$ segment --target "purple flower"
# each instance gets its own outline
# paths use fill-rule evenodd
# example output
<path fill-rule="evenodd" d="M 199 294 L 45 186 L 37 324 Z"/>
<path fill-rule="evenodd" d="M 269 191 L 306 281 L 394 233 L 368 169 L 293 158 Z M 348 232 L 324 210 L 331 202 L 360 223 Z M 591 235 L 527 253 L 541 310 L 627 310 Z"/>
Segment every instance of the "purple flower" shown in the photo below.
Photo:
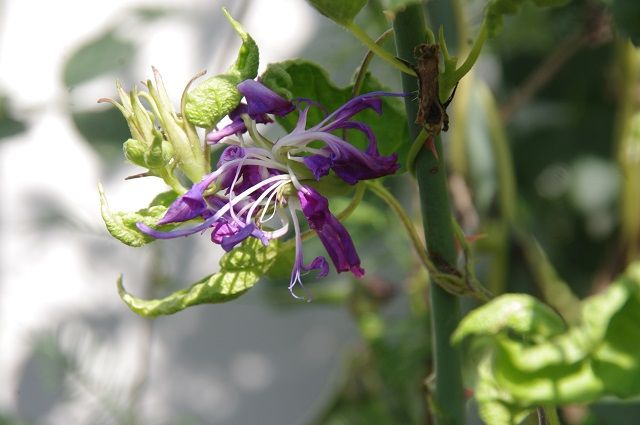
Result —
<path fill-rule="evenodd" d="M 383 156 L 379 153 L 375 136 L 367 125 L 351 118 L 367 108 L 382 114 L 382 96 L 401 96 L 401 94 L 375 92 L 356 97 L 324 118 L 320 123 L 307 129 L 307 116 L 310 106 L 316 106 L 312 101 L 300 100 L 299 119 L 293 131 L 276 141 L 271 141 L 258 132 L 255 124 L 271 122 L 267 114 L 286 115 L 294 110 L 294 104 L 282 98 L 256 81 L 248 80 L 237 86 L 248 103 L 239 105 L 229 116 L 231 124 L 208 135 L 207 140 L 213 143 L 227 143 L 215 170 L 174 201 L 157 225 L 185 223 L 182 227 L 164 232 L 139 222 L 137 226 L 142 232 L 159 239 L 180 237 L 211 230 L 211 241 L 228 251 L 249 237 L 257 238 L 264 244 L 288 234 L 292 223 L 296 249 L 289 287 L 293 296 L 295 286 L 302 283 L 301 276 L 315 269 L 320 277 L 328 275 L 329 265 L 324 256 L 318 256 L 306 265 L 303 256 L 301 229 L 298 217 L 300 211 L 319 238 L 338 272 L 352 272 L 357 278 L 364 275 L 353 241 L 343 224 L 330 212 L 328 200 L 318 192 L 304 183 L 309 177 L 307 172 L 300 173 L 299 163 L 305 165 L 317 181 L 332 171 L 346 183 L 355 184 L 362 180 L 376 178 L 394 173 L 398 168 L 396 155 Z M 369 143 L 366 151 L 361 151 L 332 132 L 344 129 L 354 129 L 364 134 Z M 231 135 L 239 135 L 247 132 L 249 137 L 227 138 Z"/>
<path fill-rule="evenodd" d="M 267 114 L 283 116 L 294 110 L 295 106 L 289 101 L 288 101 L 258 82 L 253 80 L 245 80 L 237 86 L 238 90 L 244 97 L 247 103 L 238 105 L 229 115 L 232 122 L 220 130 L 214 131 L 207 135 L 207 141 L 210 143 L 217 143 L 224 138 L 235 134 L 244 133 L 247 129 L 245 124 L 241 118 L 242 114 L 246 114 L 254 121 L 258 123 L 268 123 L 272 122 Z"/>

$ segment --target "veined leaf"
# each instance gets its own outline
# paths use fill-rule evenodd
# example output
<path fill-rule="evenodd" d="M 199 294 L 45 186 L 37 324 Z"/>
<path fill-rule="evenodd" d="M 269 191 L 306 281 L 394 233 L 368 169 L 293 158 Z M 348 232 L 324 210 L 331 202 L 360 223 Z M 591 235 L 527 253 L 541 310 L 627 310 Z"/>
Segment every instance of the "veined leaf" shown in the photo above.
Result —
<path fill-rule="evenodd" d="M 205 278 L 185 289 L 177 291 L 163 298 L 150 300 L 143 300 L 128 293 L 122 283 L 122 276 L 118 280 L 118 291 L 120 296 L 132 311 L 144 317 L 155 317 L 161 315 L 170 315 L 192 306 L 207 303 L 220 303 L 229 301 L 238 297 L 254 286 L 262 276 L 266 274 L 275 261 L 278 251 L 277 241 L 271 241 L 267 247 L 256 239 L 250 238 L 221 258 L 220 263 L 220 270 L 216 273 Z"/>

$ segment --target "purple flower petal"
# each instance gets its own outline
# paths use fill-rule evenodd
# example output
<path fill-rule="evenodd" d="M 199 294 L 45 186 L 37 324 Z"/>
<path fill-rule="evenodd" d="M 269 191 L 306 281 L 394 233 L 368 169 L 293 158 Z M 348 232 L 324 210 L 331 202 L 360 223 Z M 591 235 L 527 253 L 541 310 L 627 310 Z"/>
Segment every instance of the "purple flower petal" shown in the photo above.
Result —
<path fill-rule="evenodd" d="M 311 155 L 303 158 L 304 163 L 312 172 L 316 180 L 320 180 L 320 178 L 328 174 L 333 164 L 333 159 L 335 155 L 331 153 L 327 156 L 318 154 Z"/>
<path fill-rule="evenodd" d="M 394 93 L 378 91 L 363 94 L 351 99 L 324 119 L 320 124 L 314 126 L 314 130 L 320 128 L 324 131 L 328 131 L 337 128 L 338 123 L 343 122 L 360 112 L 366 109 L 373 109 L 376 113 L 381 114 L 382 112 L 382 102 L 381 97 L 385 96 L 400 97 L 407 96 L 403 93 Z"/>
<path fill-rule="evenodd" d="M 301 267 L 304 272 L 308 272 L 312 270 L 319 270 L 317 277 L 326 277 L 329 271 L 329 267 L 325 257 L 321 256 L 317 256 L 309 265 L 304 265 Z"/>
<path fill-rule="evenodd" d="M 238 84 L 237 88 L 245 98 L 248 105 L 248 112 L 251 117 L 262 114 L 270 114 L 282 116 L 287 114 L 295 109 L 293 103 L 283 98 L 259 82 L 252 80 L 246 80 Z"/>
<path fill-rule="evenodd" d="M 267 245 L 269 241 L 261 230 L 256 227 L 253 223 L 249 223 L 251 224 L 246 225 L 238 230 L 236 232 L 222 238 L 220 244 L 225 251 L 227 252 L 231 251 L 234 247 L 245 240 L 249 237 L 252 236 L 261 240 L 264 245 Z"/>
<path fill-rule="evenodd" d="M 156 223 L 159 225 L 187 221 L 202 216 L 207 209 L 207 205 L 203 198 L 204 192 L 213 180 L 213 173 L 206 176 L 199 182 L 195 184 L 184 194 L 180 196 L 172 203 L 163 217 Z"/>
<path fill-rule="evenodd" d="M 395 173 L 399 167 L 396 154 L 381 157 L 374 142 L 370 143 L 366 152 L 362 152 L 347 142 L 332 134 L 319 131 L 306 133 L 310 139 L 320 140 L 326 143 L 325 154 L 316 154 L 308 156 L 303 159 L 304 163 L 314 174 L 316 178 L 326 175 L 326 167 L 330 167 L 339 177 L 349 184 L 355 184 L 361 180 L 378 178 Z"/>
<path fill-rule="evenodd" d="M 298 191 L 298 197 L 300 201 L 303 212 L 310 226 L 318 235 L 338 272 L 351 271 L 355 276 L 360 277 L 364 275 L 364 270 L 360 266 L 360 261 L 351 238 L 346 229 L 335 216 L 332 215 L 328 208 L 328 200 L 307 185 Z"/>
<path fill-rule="evenodd" d="M 283 116 L 293 111 L 295 107 L 293 103 L 283 98 L 257 81 L 251 80 L 246 80 L 238 84 L 237 88 L 245 98 L 246 104 L 241 103 L 228 115 L 232 122 L 219 130 L 215 130 L 206 135 L 207 142 L 214 144 L 226 137 L 236 134 L 244 133 L 248 130 L 241 117 L 242 114 L 248 114 L 252 120 L 258 123 L 269 123 L 273 121 L 266 115 L 269 114 Z"/>
<path fill-rule="evenodd" d="M 335 157 L 331 168 L 339 177 L 347 183 L 353 185 L 362 180 L 374 179 L 395 173 L 399 167 L 397 160 L 397 153 L 390 156 L 370 155 L 351 155 L 348 153 Z"/>

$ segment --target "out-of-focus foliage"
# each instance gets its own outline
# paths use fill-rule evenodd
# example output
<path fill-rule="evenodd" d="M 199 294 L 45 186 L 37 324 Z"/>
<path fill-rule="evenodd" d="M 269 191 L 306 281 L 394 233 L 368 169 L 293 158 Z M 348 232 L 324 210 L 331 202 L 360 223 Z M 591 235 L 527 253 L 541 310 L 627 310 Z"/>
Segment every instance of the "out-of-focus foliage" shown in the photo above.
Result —
<path fill-rule="evenodd" d="M 349 1 L 335 0 L 308 0 L 309 3 L 321 13 L 340 24 L 347 24 L 351 22 L 368 1 L 366 0 L 353 0 Z"/>
<path fill-rule="evenodd" d="M 604 293 L 587 299 L 582 304 L 582 323 L 565 329 L 562 318 L 531 296 L 516 294 L 504 295 L 470 313 L 464 318 L 453 337 L 456 345 L 467 339 L 474 350 L 482 350 L 482 354 L 470 354 L 479 365 L 475 394 L 482 418 L 490 425 L 514 425 L 538 406 L 551 406 L 575 403 L 588 403 L 607 396 L 626 398 L 640 395 L 640 331 L 637 325 L 640 321 L 640 263 L 636 263 Z"/>
<path fill-rule="evenodd" d="M 486 7 L 486 24 L 490 35 L 494 36 L 502 30 L 503 19 L 504 15 L 509 15 L 517 13 L 527 0 L 490 0 Z M 561 6 L 566 4 L 572 0 L 532 0 L 538 7 Z"/>
<path fill-rule="evenodd" d="M 26 124 L 16 117 L 11 107 L 10 99 L 6 96 L 0 94 L 0 139 L 18 134 L 26 130 Z"/>
<path fill-rule="evenodd" d="M 623 36 L 629 37 L 636 46 L 640 46 L 640 25 L 637 24 L 640 22 L 640 3 L 636 1 L 624 0 L 606 0 L 606 3 L 609 3 L 614 17 L 616 27 Z"/>

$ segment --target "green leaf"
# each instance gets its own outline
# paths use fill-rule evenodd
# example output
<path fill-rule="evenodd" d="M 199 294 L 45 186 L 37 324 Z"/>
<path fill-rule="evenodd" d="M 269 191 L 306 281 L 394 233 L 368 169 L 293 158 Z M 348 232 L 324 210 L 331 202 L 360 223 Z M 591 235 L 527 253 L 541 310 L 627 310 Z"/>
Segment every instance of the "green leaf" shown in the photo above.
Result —
<path fill-rule="evenodd" d="M 150 202 L 149 207 L 158 206 L 163 206 L 167 208 L 175 201 L 179 194 L 172 190 L 168 190 L 170 191 L 163 192 L 159 194 Z"/>
<path fill-rule="evenodd" d="M 591 297 L 582 302 L 582 323 L 562 331 L 562 319 L 540 302 L 526 295 L 504 295 L 472 312 L 462 321 L 452 340 L 457 344 L 469 339 L 475 355 L 479 349 L 484 353 L 478 362 L 478 379 L 475 391 L 482 417 L 489 425 L 514 424 L 537 406 L 555 406 L 573 403 L 588 403 L 606 397 L 628 398 L 640 395 L 640 330 L 637 325 L 640 321 L 640 262 L 634 264 L 602 294 Z"/>
<path fill-rule="evenodd" d="M 635 46 L 640 47 L 640 2 L 636 1 L 622 0 L 613 0 L 611 6 L 610 5 L 616 27 L 622 35 L 629 37 Z"/>
<path fill-rule="evenodd" d="M 135 55 L 136 49 L 133 43 L 118 36 L 112 31 L 108 31 L 97 38 L 80 47 L 68 60 L 65 64 L 63 72 L 63 78 L 64 84 L 68 87 L 72 87 L 92 79 L 107 72 L 118 70 L 130 63 Z"/>
<path fill-rule="evenodd" d="M 234 75 L 221 74 L 207 79 L 187 95 L 185 107 L 185 113 L 190 123 L 203 128 L 211 128 L 238 105 L 242 98 L 242 96 L 236 87 L 242 80 L 238 76 Z"/>
<path fill-rule="evenodd" d="M 225 15 L 242 40 L 236 61 L 225 73 L 211 77 L 200 84 L 186 96 L 185 115 L 191 124 L 208 129 L 213 128 L 221 119 L 232 111 L 239 103 L 242 97 L 236 86 L 242 81 L 256 77 L 259 63 L 259 50 L 254 40 L 243 29 L 240 24 L 231 17 L 225 9 L 222 9 Z"/>
<path fill-rule="evenodd" d="M 308 0 L 311 5 L 322 14 L 342 25 L 352 22 L 355 17 L 366 4 L 368 0 Z"/>
<path fill-rule="evenodd" d="M 461 322 L 452 337 L 453 343 L 459 343 L 464 339 L 471 336 L 491 336 L 503 332 L 508 331 L 527 336 L 531 335 L 552 336 L 558 334 L 566 329 L 563 321 L 551 308 L 540 302 L 533 297 L 525 294 L 508 294 L 497 298 L 467 315 Z"/>
<path fill-rule="evenodd" d="M 353 85 L 342 88 L 336 86 L 322 67 L 314 63 L 302 60 L 291 60 L 274 64 L 270 64 L 260 79 L 263 84 L 280 94 L 288 94 L 287 98 L 308 98 L 318 102 L 329 112 L 338 108 L 349 100 L 352 96 Z M 397 152 L 399 156 L 399 162 L 403 164 L 410 145 L 403 103 L 398 97 L 382 97 L 383 107 L 382 117 L 370 109 L 357 114 L 357 120 L 365 123 L 370 126 L 376 136 L 379 150 L 384 156 Z M 362 93 L 374 91 L 388 91 L 371 75 L 367 74 L 364 80 Z M 283 117 L 276 117 L 277 121 L 288 131 L 294 130 L 298 117 L 293 113 Z M 365 137 L 359 132 L 348 131 L 348 141 L 362 149 L 366 148 L 367 143 Z M 323 112 L 320 108 L 312 107 L 309 112 L 307 121 L 308 127 L 318 123 L 324 118 Z"/>
<path fill-rule="evenodd" d="M 161 299 L 145 300 L 133 296 L 126 291 L 122 283 L 122 276 L 118 280 L 118 291 L 120 296 L 130 309 L 141 316 L 150 317 L 173 314 L 192 306 L 207 303 L 220 303 L 229 301 L 238 297 L 255 285 L 263 275 L 265 275 L 274 263 L 278 252 L 278 246 L 277 241 L 271 241 L 267 247 L 256 239 L 252 238 L 247 240 L 227 254 L 223 255 L 220 261 L 220 271 L 203 279 L 189 287 L 175 292 Z"/>
<path fill-rule="evenodd" d="M 135 223 L 142 222 L 148 225 L 155 225 L 158 220 L 165 214 L 167 207 L 163 205 L 153 205 L 148 208 L 142 209 L 132 213 L 118 212 L 114 213 L 110 211 L 102 186 L 98 187 L 100 199 L 102 217 L 107 229 L 111 235 L 125 244 L 134 247 L 139 247 L 154 241 L 155 239 L 139 231 Z M 170 229 L 176 226 L 160 226 L 159 229 Z"/>
<path fill-rule="evenodd" d="M 384 10 L 394 12 L 394 13 L 403 10 L 408 6 L 416 4 L 420 4 L 424 1 L 420 0 L 383 0 L 382 3 Z"/>
<path fill-rule="evenodd" d="M 493 37 L 499 33 L 502 27 L 504 15 L 513 14 L 517 13 L 527 0 L 490 0 L 487 5 L 485 15 L 485 20 L 490 38 Z M 567 4 L 572 0 L 533 0 L 536 6 L 541 7 L 559 7 Z"/>

